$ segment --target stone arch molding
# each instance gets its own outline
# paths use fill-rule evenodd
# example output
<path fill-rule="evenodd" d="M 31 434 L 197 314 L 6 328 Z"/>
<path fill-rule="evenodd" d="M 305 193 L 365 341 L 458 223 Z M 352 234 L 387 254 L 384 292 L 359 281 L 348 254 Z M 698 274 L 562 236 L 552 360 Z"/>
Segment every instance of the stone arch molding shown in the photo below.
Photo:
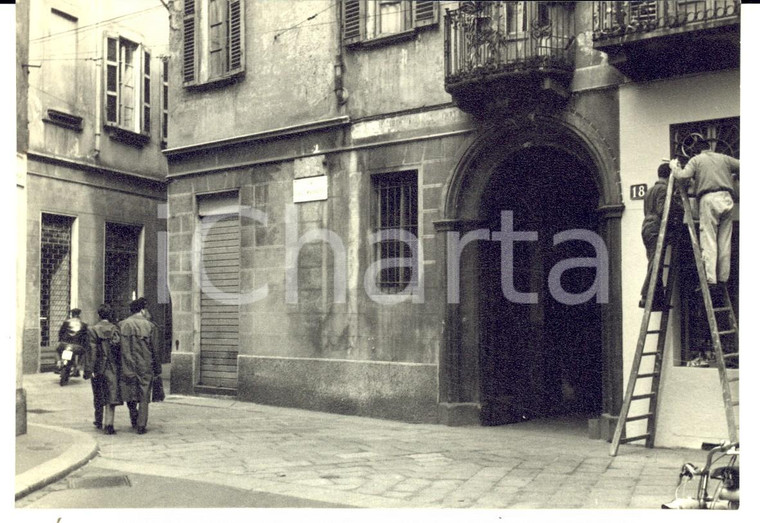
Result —
<path fill-rule="evenodd" d="M 600 220 L 599 230 L 610 251 L 610 302 L 602 307 L 602 336 L 604 349 L 603 408 L 605 413 L 616 412 L 619 408 L 622 385 L 622 326 L 619 320 L 622 316 L 620 266 L 620 219 L 623 207 L 618 159 L 610 143 L 589 120 L 573 110 L 567 110 L 561 116 L 533 115 L 494 122 L 476 135 L 449 176 L 440 210 L 443 219 L 435 224 L 440 235 L 454 230 L 461 233 L 482 227 L 481 202 L 492 174 L 502 162 L 519 150 L 537 146 L 553 147 L 574 157 L 592 173 L 599 193 L 598 211 Z M 455 424 L 478 423 L 480 416 L 480 387 L 478 345 L 479 309 L 473 288 L 477 288 L 477 273 L 470 273 L 468 282 L 462 286 L 462 302 L 447 305 L 439 355 L 439 418 L 442 423 Z M 463 265 L 462 275 L 468 270 Z"/>
<path fill-rule="evenodd" d="M 600 194 L 599 209 L 622 207 L 621 184 L 617 158 L 607 140 L 590 122 L 577 112 L 567 112 L 563 118 L 541 115 L 537 115 L 518 120 L 510 119 L 493 124 L 479 133 L 464 154 L 449 177 L 445 189 L 445 194 L 440 211 L 445 220 L 477 221 L 479 204 L 491 174 L 501 162 L 520 149 L 537 146 L 549 146 L 562 150 L 575 157 L 592 172 L 596 174 L 595 182 Z"/>

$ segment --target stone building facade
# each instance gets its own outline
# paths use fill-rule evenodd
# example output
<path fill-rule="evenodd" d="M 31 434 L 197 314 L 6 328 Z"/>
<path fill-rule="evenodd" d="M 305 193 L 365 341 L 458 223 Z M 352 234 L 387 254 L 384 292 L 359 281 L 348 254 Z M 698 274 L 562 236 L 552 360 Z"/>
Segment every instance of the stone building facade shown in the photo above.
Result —
<path fill-rule="evenodd" d="M 168 15 L 161 3 L 143 1 L 126 3 L 79 0 L 42 0 L 29 3 L 29 25 L 27 29 L 28 59 L 25 65 L 28 81 L 28 131 L 26 197 L 26 219 L 19 226 L 27 262 L 25 280 L 19 291 L 24 293 L 22 369 L 26 373 L 52 369 L 59 328 L 71 308 L 81 308 L 83 321 L 96 323 L 98 305 L 110 302 L 122 319 L 128 312 L 128 301 L 142 295 L 148 299 L 154 321 L 170 336 L 170 320 L 165 272 L 166 190 L 165 127 L 167 123 L 165 82 L 168 78 Z"/>
<path fill-rule="evenodd" d="M 719 133 L 738 127 L 738 2 L 445 2 L 356 0 L 279 3 L 235 0 L 189 0 L 173 3 L 169 95 L 176 103 L 170 115 L 167 156 L 169 281 L 173 307 L 172 391 L 232 395 L 247 401 L 419 422 L 501 424 L 539 417 L 574 415 L 591 419 L 592 436 L 609 437 L 620 408 L 641 314 L 637 304 L 647 259 L 640 239 L 641 203 L 631 186 L 653 182 L 660 159 L 683 153 L 683 136 L 699 130 L 737 156 L 739 142 Z M 722 408 L 713 369 L 684 366 L 682 300 L 678 298 L 666 356 L 671 377 L 661 400 L 661 445 L 689 445 L 726 432 L 720 422 L 690 428 L 675 412 L 682 407 L 719 420 Z M 715 397 L 715 404 L 688 407 L 693 395 L 676 384 L 696 377 L 705 396 Z M 721 61 L 694 58 L 719 52 Z M 708 35 L 716 51 L 699 43 Z"/>

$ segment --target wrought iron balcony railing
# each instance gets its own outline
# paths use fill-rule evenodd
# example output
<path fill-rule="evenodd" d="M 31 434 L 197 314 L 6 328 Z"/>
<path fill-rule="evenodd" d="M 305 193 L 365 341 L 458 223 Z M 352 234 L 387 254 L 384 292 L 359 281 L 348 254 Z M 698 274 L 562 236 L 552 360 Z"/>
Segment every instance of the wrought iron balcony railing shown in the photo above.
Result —
<path fill-rule="evenodd" d="M 652 33 L 661 30 L 667 31 L 699 29 L 707 25 L 720 25 L 724 23 L 738 22 L 741 2 L 737 0 L 645 0 L 643 1 L 599 1 L 595 3 L 593 39 L 599 41 L 629 35 Z"/>
<path fill-rule="evenodd" d="M 574 32 L 573 2 L 544 2 L 510 1 L 476 2 L 461 2 L 457 10 L 447 11 L 445 18 L 445 80 L 447 89 L 464 82 L 477 81 L 499 76 L 544 71 L 572 72 L 574 68 Z"/>

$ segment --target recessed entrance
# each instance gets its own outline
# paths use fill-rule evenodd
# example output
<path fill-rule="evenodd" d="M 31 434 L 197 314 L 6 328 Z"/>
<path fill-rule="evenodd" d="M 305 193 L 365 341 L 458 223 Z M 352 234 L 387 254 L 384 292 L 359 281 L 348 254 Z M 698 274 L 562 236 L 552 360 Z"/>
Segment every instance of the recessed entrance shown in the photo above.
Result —
<path fill-rule="evenodd" d="M 543 145 L 518 149 L 493 170 L 482 194 L 479 213 L 491 231 L 501 230 L 501 212 L 511 212 L 515 231 L 537 232 L 537 241 L 515 241 L 513 263 L 506 265 L 502 260 L 502 244 L 496 241 L 481 241 L 478 248 L 479 292 L 476 305 L 478 312 L 481 422 L 490 425 L 515 422 L 529 419 L 573 414 L 595 416 L 602 412 L 602 324 L 601 305 L 596 302 L 596 296 L 578 305 L 566 305 L 556 299 L 557 291 L 550 286 L 549 271 L 560 261 L 575 258 L 592 258 L 597 256 L 593 246 L 585 241 L 573 240 L 554 245 L 554 235 L 573 228 L 596 232 L 599 228 L 598 208 L 600 196 L 593 173 L 573 156 L 555 147 Z M 592 286 L 597 276 L 595 267 L 576 268 L 562 272 L 561 289 L 564 293 L 581 294 Z M 504 296 L 500 277 L 506 271 L 506 278 L 511 277 L 517 292 L 536 294 L 536 303 L 520 303 Z"/>

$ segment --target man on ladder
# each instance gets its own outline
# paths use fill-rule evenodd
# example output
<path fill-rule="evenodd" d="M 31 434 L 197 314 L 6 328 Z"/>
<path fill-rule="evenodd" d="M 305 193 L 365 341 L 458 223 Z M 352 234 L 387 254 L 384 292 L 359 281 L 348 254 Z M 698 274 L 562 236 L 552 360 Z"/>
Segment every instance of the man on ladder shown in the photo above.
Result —
<path fill-rule="evenodd" d="M 672 173 L 667 186 L 664 206 L 651 269 L 651 277 L 659 278 L 660 271 L 671 265 L 665 263 L 665 250 L 675 179 L 693 179 L 699 202 L 701 234 L 698 238 L 689 200 L 684 187 L 678 189 L 683 206 L 685 220 L 700 283 L 698 290 L 702 296 L 720 383 L 730 441 L 738 441 L 738 389 L 738 374 L 730 377 L 726 370 L 726 359 L 738 358 L 738 352 L 724 353 L 724 338 L 729 337 L 738 341 L 738 326 L 726 285 L 730 273 L 731 213 L 733 206 L 733 184 L 732 173 L 739 170 L 739 161 L 726 155 L 711 152 L 706 141 L 702 138 L 698 143 L 698 154 L 681 170 L 677 160 L 671 160 L 669 164 Z M 670 310 L 667 306 L 663 308 L 658 328 L 650 328 L 650 318 L 654 308 L 658 281 L 650 279 L 644 302 L 644 312 L 628 383 L 610 448 L 610 455 L 615 456 L 621 443 L 645 440 L 646 447 L 652 447 L 655 441 L 657 400 Z M 676 273 L 669 269 L 665 289 L 665 304 L 670 302 Z M 646 422 L 646 431 L 632 434 L 638 426 L 640 422 Z M 656 338 L 654 351 L 646 340 Z M 631 402 L 637 402 L 638 409 L 631 414 Z M 626 428 L 627 424 L 636 422 L 637 427 Z M 716 314 L 722 315 L 722 321 L 718 321 Z M 671 260 L 678 258 L 671 251 Z"/>
<path fill-rule="evenodd" d="M 694 178 L 695 190 L 698 201 L 700 224 L 700 244 L 707 282 L 714 305 L 718 305 L 725 289 L 721 288 L 728 281 L 730 269 L 732 226 L 732 212 L 735 197 L 732 173 L 739 174 L 739 160 L 727 155 L 711 151 L 708 142 L 702 138 L 693 145 L 698 154 L 691 158 L 682 170 L 677 159 L 670 160 L 670 167 L 674 177 L 683 180 Z"/>

